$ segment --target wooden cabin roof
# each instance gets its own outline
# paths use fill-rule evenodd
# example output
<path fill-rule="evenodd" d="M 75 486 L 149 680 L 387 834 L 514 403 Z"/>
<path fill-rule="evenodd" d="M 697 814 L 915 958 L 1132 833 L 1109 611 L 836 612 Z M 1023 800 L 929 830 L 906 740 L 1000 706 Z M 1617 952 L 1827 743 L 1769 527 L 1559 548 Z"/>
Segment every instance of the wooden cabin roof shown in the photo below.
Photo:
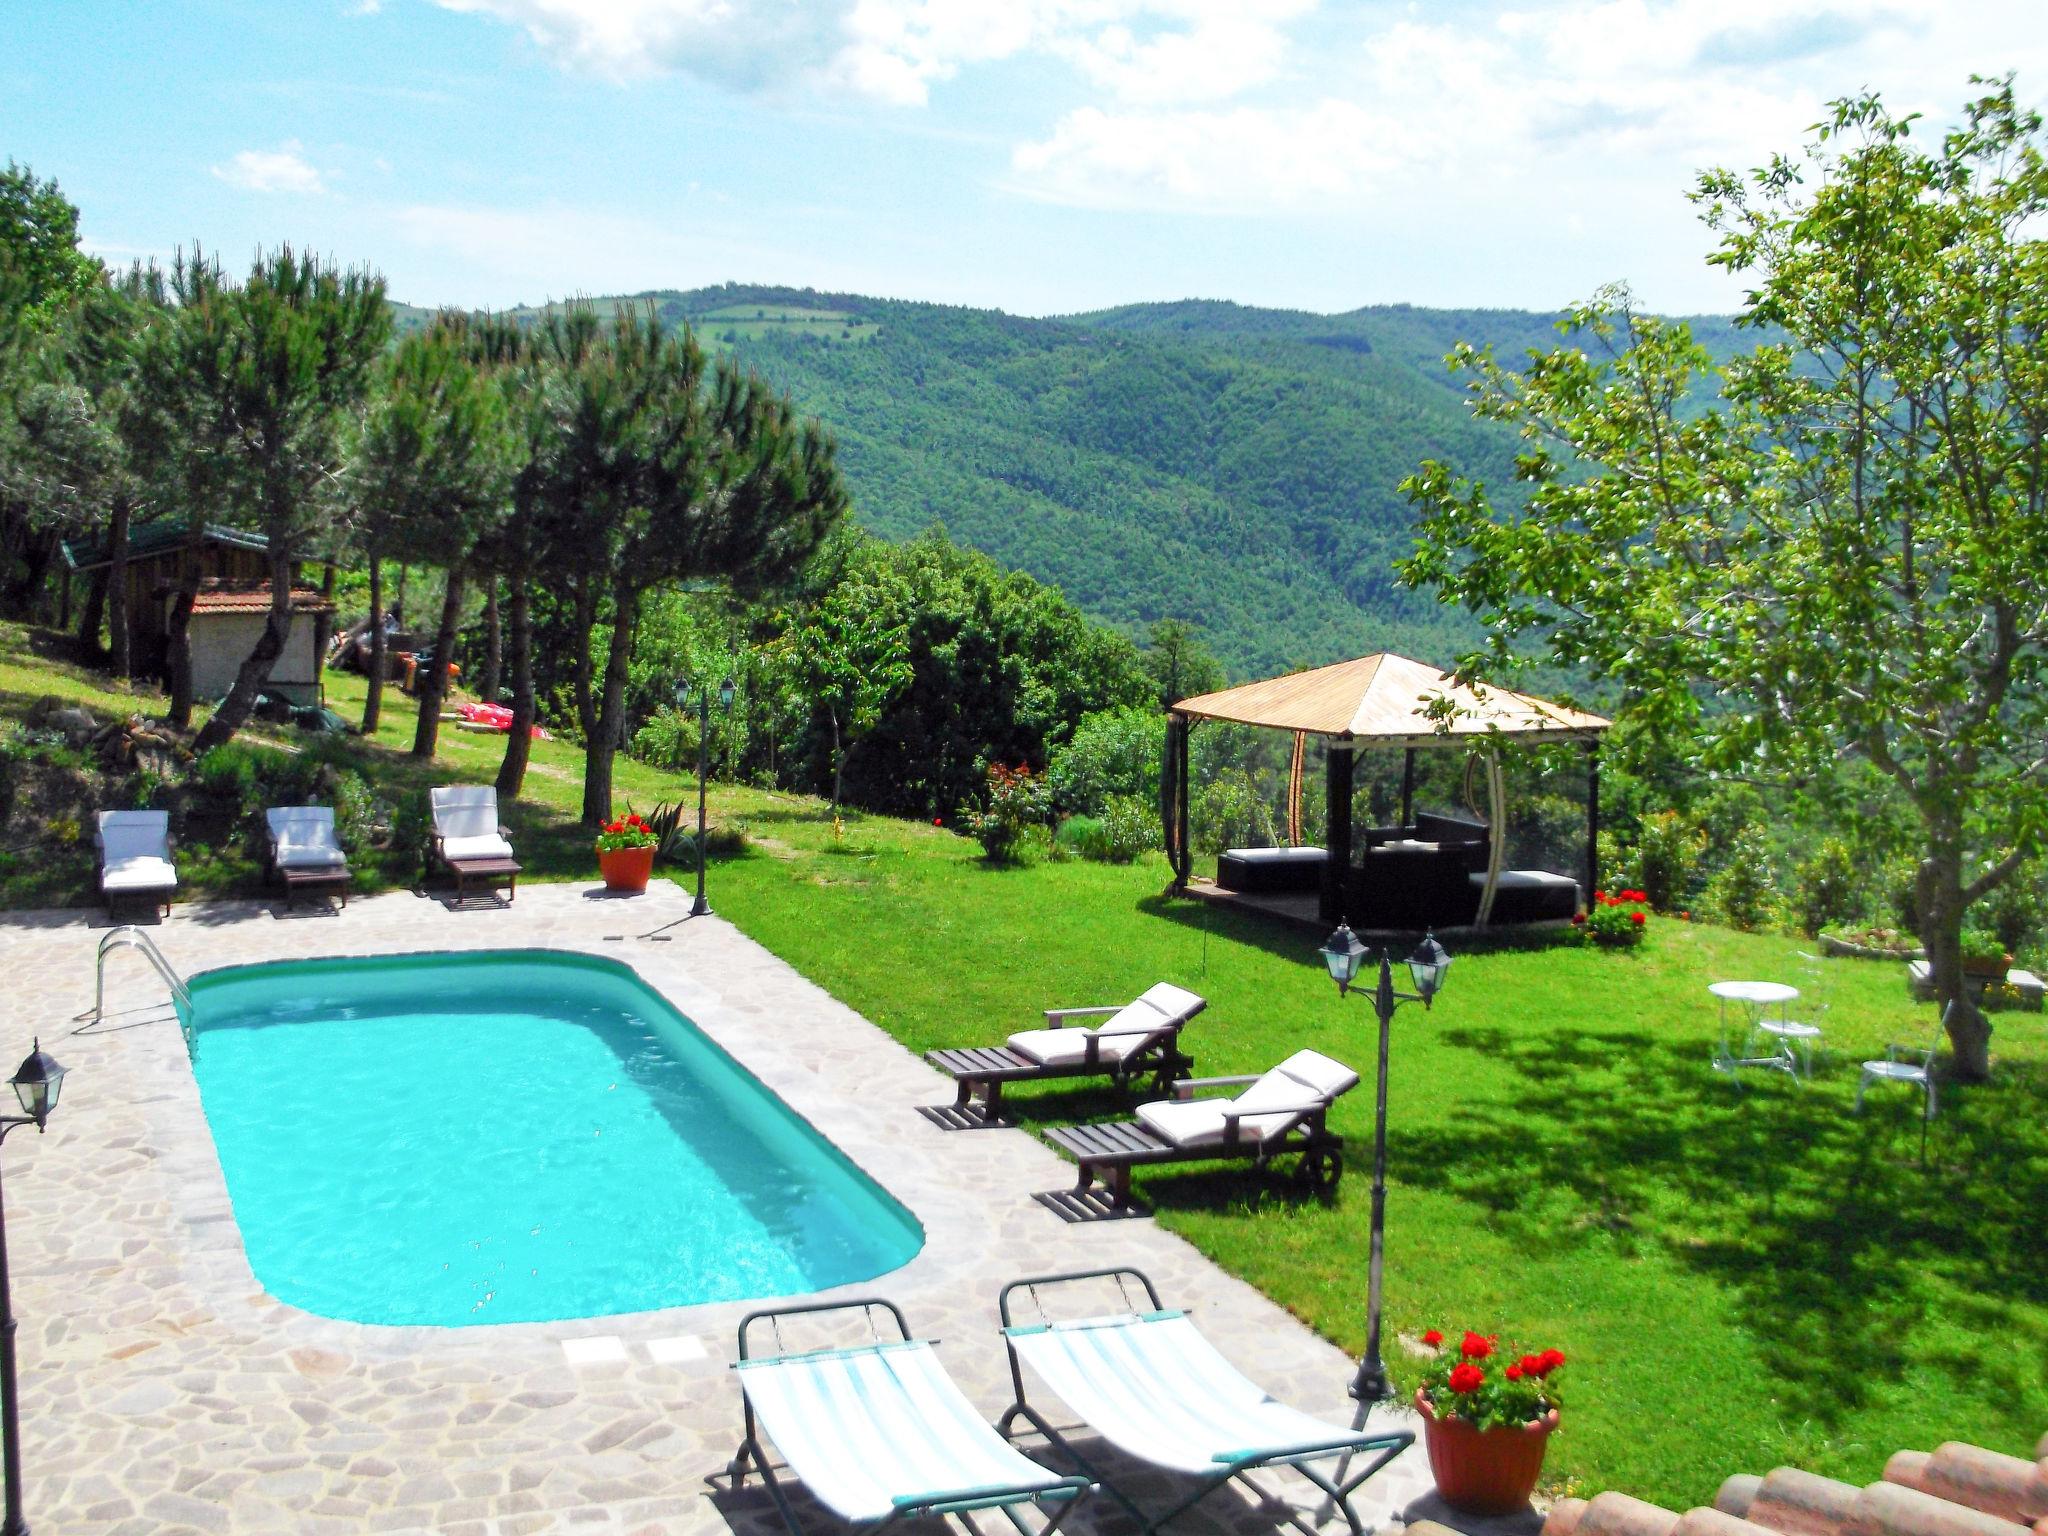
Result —
<path fill-rule="evenodd" d="M 185 548 L 212 544 L 258 552 L 268 552 L 268 538 L 260 533 L 208 522 L 197 529 L 182 519 L 168 516 L 137 524 L 130 529 L 128 559 L 132 562 L 141 562 Z M 111 542 L 103 533 L 88 539 L 65 541 L 61 546 L 61 556 L 69 570 L 83 573 L 109 564 L 112 556 Z"/>

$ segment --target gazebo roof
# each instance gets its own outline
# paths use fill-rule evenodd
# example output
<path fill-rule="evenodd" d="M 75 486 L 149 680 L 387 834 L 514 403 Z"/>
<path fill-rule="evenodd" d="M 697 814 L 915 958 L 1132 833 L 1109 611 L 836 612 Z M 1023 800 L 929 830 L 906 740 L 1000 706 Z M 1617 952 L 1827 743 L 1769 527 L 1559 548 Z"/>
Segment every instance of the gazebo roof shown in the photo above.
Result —
<path fill-rule="evenodd" d="M 1178 701 L 1171 710 L 1183 715 L 1391 745 L 1424 746 L 1489 734 L 1556 739 L 1587 739 L 1609 728 L 1609 720 L 1535 697 L 1498 688 L 1461 686 L 1435 667 L 1389 653 L 1377 654 Z M 1446 725 L 1427 712 L 1432 702 L 1448 696 L 1456 711 Z"/>

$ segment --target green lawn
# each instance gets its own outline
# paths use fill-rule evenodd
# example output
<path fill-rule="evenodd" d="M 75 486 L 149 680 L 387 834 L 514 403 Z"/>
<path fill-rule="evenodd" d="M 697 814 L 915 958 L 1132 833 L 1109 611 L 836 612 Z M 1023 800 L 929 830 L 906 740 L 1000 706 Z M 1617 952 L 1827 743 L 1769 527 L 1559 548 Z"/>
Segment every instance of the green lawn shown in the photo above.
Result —
<path fill-rule="evenodd" d="M 1706 984 L 1721 977 L 1804 980 L 1797 941 L 1659 921 L 1642 951 L 1621 955 L 1556 945 L 1462 947 L 1436 1009 L 1404 1008 L 1393 1047 L 1387 1294 L 1392 1330 L 1471 1326 L 1568 1353 L 1566 1427 L 1550 1458 L 1557 1487 L 1619 1488 L 1677 1507 L 1709 1499 L 1723 1475 L 1790 1462 L 1855 1481 L 1874 1479 L 1890 1451 L 1957 1438 L 2027 1454 L 2048 1419 L 2048 1029 L 2041 1015 L 1999 1015 L 1995 1084 L 1950 1092 L 1923 1171 L 1909 1096 L 1894 1090 L 1852 1118 L 1855 1063 L 1890 1039 L 1924 1040 L 1933 1010 L 1909 1003 L 1895 965 L 1826 961 L 1828 1061 L 1810 1088 L 1774 1081 L 1740 1097 L 1706 1068 L 1716 1023 Z M 749 851 L 713 864 L 711 896 L 719 912 L 914 1049 L 999 1040 L 1050 1004 L 1119 1001 L 1164 978 L 1211 999 L 1185 1037 L 1203 1074 L 1257 1071 L 1306 1043 L 1370 1070 L 1374 1024 L 1362 999 L 1338 1000 L 1307 938 L 1161 897 L 1164 865 L 985 868 L 971 842 L 925 825 L 856 816 L 836 841 L 817 801 L 714 785 L 713 817 L 747 826 Z M 1138 1179 L 1164 1223 L 1350 1350 L 1362 1347 L 1371 1084 L 1342 1101 L 1333 1123 L 1349 1140 L 1349 1172 L 1330 1206 L 1297 1195 L 1284 1179 L 1186 1168 Z M 590 878 L 589 840 L 573 823 L 580 755 L 562 744 L 537 744 L 530 802 L 510 818 L 535 878 Z M 394 693 L 383 733 L 357 759 L 385 783 L 490 778 L 502 740 L 444 732 L 442 764 L 422 770 L 384 750 L 410 743 L 412 706 Z M 25 653 L 14 630 L 0 647 L 0 706 L 89 684 Z M 1072 1090 L 1017 1096 L 1029 1121 L 1114 1113 L 1108 1095 Z M 619 789 L 642 808 L 695 786 L 622 760 Z M 332 692 L 345 715 L 357 711 L 361 683 L 340 678 Z"/>

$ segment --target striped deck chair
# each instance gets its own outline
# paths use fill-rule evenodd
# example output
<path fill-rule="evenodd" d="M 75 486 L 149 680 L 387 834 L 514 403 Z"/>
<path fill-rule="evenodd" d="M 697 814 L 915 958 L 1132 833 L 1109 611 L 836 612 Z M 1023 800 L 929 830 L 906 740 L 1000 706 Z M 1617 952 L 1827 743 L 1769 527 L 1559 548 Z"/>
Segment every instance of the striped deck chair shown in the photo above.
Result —
<path fill-rule="evenodd" d="M 999 1305 L 1017 1400 L 997 1425 L 1006 1432 L 1019 1417 L 1027 1421 L 1087 1475 L 1096 1478 L 1150 1533 L 1235 1478 L 1264 1467 L 1291 1466 L 1330 1497 L 1357 1536 L 1365 1531 L 1349 1496 L 1414 1442 L 1409 1430 L 1343 1428 L 1284 1405 L 1240 1373 L 1208 1342 L 1183 1312 L 1164 1308 L 1151 1280 L 1136 1269 L 1114 1269 L 1018 1280 L 1002 1289 Z M 1149 1518 L 1096 1472 L 1025 1398 L 1025 1365 L 1082 1420 L 1123 1453 L 1195 1479 L 1194 1490 L 1165 1513 Z M 1076 1320 L 1019 1324 L 1012 1320 L 1012 1296 L 1071 1282 L 1129 1277 L 1143 1286 L 1151 1309 Z M 1312 1464 L 1337 1458 L 1334 1477 Z M 1361 1469 L 1346 1475 L 1355 1458 Z"/>
<path fill-rule="evenodd" d="M 879 1529 L 903 1519 L 999 1509 L 1027 1536 L 1019 1506 L 1035 1502 L 1047 1518 L 1037 1536 L 1050 1536 L 1093 1483 L 1090 1477 L 1056 1474 L 1015 1449 L 980 1415 L 939 1364 L 930 1341 L 912 1339 L 900 1309 L 885 1300 L 865 1299 L 754 1312 L 741 1321 L 736 1367 L 743 1393 L 745 1437 L 729 1468 L 735 1490 L 741 1487 L 750 1463 L 760 1473 L 791 1536 L 803 1536 L 763 1441 L 771 1441 L 789 1470 L 828 1510 L 858 1528 Z M 798 1314 L 819 1313 L 884 1310 L 894 1321 L 899 1338 L 857 1347 L 756 1357 L 750 1352 L 749 1329 Z"/>

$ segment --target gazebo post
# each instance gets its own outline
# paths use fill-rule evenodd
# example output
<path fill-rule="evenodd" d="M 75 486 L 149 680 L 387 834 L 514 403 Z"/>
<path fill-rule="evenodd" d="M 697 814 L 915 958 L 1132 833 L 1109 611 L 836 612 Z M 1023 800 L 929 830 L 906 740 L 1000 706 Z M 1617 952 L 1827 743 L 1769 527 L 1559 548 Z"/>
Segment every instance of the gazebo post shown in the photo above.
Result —
<path fill-rule="evenodd" d="M 1402 774 L 1399 825 L 1405 829 L 1413 824 L 1413 800 L 1415 784 L 1416 751 L 1412 746 L 1405 749 Z"/>
<path fill-rule="evenodd" d="M 1599 738 L 1595 736 L 1588 740 L 1586 750 L 1588 770 L 1586 871 L 1585 900 L 1590 903 L 1594 891 L 1599 888 L 1598 862 L 1598 839 L 1600 823 L 1599 804 Z"/>
<path fill-rule="evenodd" d="M 1332 737 L 1326 756 L 1326 802 L 1327 844 L 1322 886 L 1320 919 L 1326 923 L 1346 922 L 1347 891 L 1352 843 L 1351 815 L 1354 771 L 1352 737 Z"/>
<path fill-rule="evenodd" d="M 1190 809 L 1189 805 L 1191 716 L 1176 715 L 1178 738 L 1176 757 L 1177 787 L 1177 817 L 1176 840 L 1178 850 L 1177 871 L 1177 887 L 1181 894 L 1185 893 L 1192 870 L 1192 852 L 1190 844 Z"/>

